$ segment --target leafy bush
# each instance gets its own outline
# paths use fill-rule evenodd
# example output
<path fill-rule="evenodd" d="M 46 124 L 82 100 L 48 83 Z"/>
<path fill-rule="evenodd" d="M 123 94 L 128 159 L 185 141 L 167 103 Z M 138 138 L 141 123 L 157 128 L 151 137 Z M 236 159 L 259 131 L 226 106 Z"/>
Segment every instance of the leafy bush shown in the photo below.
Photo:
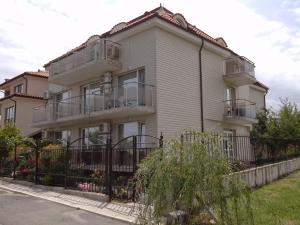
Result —
<path fill-rule="evenodd" d="M 49 186 L 53 185 L 54 181 L 53 177 L 50 175 L 46 175 L 43 179 L 43 184 L 47 186 Z"/>
<path fill-rule="evenodd" d="M 219 149 L 216 149 L 217 144 L 208 145 L 206 140 L 212 140 L 210 135 L 196 132 L 200 139 L 193 141 L 185 142 L 175 139 L 166 144 L 164 148 L 154 151 L 141 163 L 136 175 L 137 182 L 136 187 L 137 196 L 140 203 L 139 215 L 137 224 L 159 224 L 168 213 L 176 211 L 185 213 L 187 218 L 187 224 L 206 224 L 210 222 L 227 225 L 253 224 L 252 215 L 252 211 L 250 205 L 250 191 L 238 177 L 232 175 L 231 167 L 226 159 L 224 159 Z M 215 137 L 213 140 L 218 141 Z"/>

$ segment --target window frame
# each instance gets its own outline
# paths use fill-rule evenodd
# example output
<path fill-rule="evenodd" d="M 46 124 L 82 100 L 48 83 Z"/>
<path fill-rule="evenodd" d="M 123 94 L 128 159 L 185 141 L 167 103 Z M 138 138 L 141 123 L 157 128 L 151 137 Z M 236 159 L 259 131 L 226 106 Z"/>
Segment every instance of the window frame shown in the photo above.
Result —
<path fill-rule="evenodd" d="M 15 122 L 15 106 L 11 106 L 6 108 L 5 109 L 5 113 L 4 122 L 7 123 Z"/>
<path fill-rule="evenodd" d="M 22 82 L 21 84 L 19 84 L 15 86 L 14 87 L 14 93 L 24 93 L 25 90 L 24 85 Z"/>

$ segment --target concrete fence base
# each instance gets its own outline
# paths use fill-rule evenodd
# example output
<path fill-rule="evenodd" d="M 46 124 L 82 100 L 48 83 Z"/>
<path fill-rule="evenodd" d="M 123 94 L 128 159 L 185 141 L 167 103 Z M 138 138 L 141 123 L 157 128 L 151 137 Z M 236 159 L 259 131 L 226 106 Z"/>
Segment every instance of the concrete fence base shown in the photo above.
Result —
<path fill-rule="evenodd" d="M 277 163 L 271 164 L 266 165 L 264 166 L 253 168 L 235 173 L 236 174 L 240 175 L 241 179 L 245 181 L 250 187 L 257 187 L 262 186 L 280 178 L 281 177 L 300 169 L 300 158 L 296 158 L 294 159 L 285 161 Z"/>

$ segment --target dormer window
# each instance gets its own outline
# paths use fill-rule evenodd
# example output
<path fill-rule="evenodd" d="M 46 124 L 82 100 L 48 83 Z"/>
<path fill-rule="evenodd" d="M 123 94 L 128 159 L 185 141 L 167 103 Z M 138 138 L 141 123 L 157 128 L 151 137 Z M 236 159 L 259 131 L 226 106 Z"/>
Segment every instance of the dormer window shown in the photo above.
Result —
<path fill-rule="evenodd" d="M 14 88 L 14 93 L 24 93 L 24 84 L 20 84 L 16 86 Z"/>
<path fill-rule="evenodd" d="M 187 24 L 188 25 L 185 19 L 182 15 L 177 13 L 176 15 L 175 13 L 173 17 L 179 25 L 184 28 L 187 28 Z"/>

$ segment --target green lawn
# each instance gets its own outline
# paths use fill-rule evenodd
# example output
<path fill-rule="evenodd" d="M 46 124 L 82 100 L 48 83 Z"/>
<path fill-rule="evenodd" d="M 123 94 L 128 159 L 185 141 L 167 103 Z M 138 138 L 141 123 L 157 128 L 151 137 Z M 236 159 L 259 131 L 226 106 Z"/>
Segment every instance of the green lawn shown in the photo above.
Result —
<path fill-rule="evenodd" d="M 255 225 L 300 225 L 300 170 L 280 180 L 273 182 L 270 184 L 256 190 L 253 193 L 252 205 L 254 210 Z"/>

